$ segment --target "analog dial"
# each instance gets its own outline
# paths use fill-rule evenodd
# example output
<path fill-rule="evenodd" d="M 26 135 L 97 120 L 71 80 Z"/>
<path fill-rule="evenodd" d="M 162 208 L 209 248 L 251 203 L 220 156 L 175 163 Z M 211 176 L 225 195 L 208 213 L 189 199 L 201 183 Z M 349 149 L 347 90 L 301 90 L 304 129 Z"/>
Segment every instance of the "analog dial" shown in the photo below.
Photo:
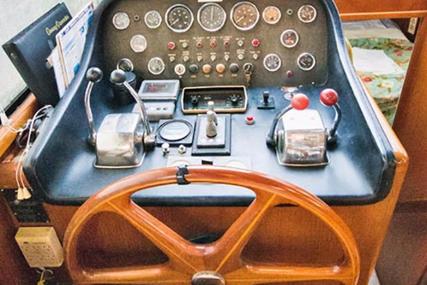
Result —
<path fill-rule="evenodd" d="M 276 24 L 280 21 L 281 17 L 281 12 L 279 8 L 275 6 L 269 6 L 265 8 L 263 12 L 263 18 L 266 23 L 272 25 Z"/>
<path fill-rule="evenodd" d="M 130 19 L 128 14 L 124 12 L 117 12 L 113 17 L 112 22 L 114 26 L 117 30 L 124 30 L 128 28 L 130 24 Z"/>
<path fill-rule="evenodd" d="M 269 54 L 265 56 L 263 63 L 266 70 L 270 72 L 274 72 L 280 69 L 282 63 L 281 62 L 281 58 L 276 54 Z"/>
<path fill-rule="evenodd" d="M 239 2 L 232 7 L 231 14 L 231 18 L 232 22 L 237 29 L 244 31 L 250 30 L 254 28 L 258 22 L 260 17 L 259 12 L 257 8 L 254 4 L 250 2 L 245 1 L 243 2 Z"/>
<path fill-rule="evenodd" d="M 133 36 L 130 41 L 130 45 L 132 49 L 135 53 L 141 53 L 145 51 L 147 47 L 147 42 L 146 38 L 142 34 L 138 34 Z"/>
<path fill-rule="evenodd" d="M 295 47 L 298 43 L 299 41 L 299 37 L 298 33 L 295 30 L 291 29 L 287 29 L 289 30 L 285 30 L 281 35 L 281 38 L 280 38 L 282 45 L 286 47 L 287 48 L 291 48 Z"/>
<path fill-rule="evenodd" d="M 316 18 L 317 16 L 317 12 L 316 8 L 311 5 L 304 5 L 300 7 L 298 11 L 298 17 L 301 22 L 305 23 L 309 23 L 313 22 Z"/>
<path fill-rule="evenodd" d="M 158 75 L 162 73 L 165 69 L 165 65 L 163 60 L 159 57 L 155 57 L 151 59 L 150 60 L 148 63 L 148 69 L 150 73 L 154 75 Z"/>
<path fill-rule="evenodd" d="M 146 26 L 151 29 L 155 29 L 159 27 L 161 25 L 162 21 L 162 17 L 158 11 L 153 10 L 146 13 L 144 19 Z"/>
<path fill-rule="evenodd" d="M 297 60 L 297 64 L 300 69 L 304 71 L 308 71 L 312 70 L 315 66 L 316 64 L 316 60 L 314 56 L 312 54 L 308 53 L 304 53 L 300 55 Z"/>
<path fill-rule="evenodd" d="M 199 23 L 201 27 L 205 30 L 209 32 L 213 32 L 218 31 L 223 27 L 226 21 L 227 16 L 225 11 L 219 4 L 215 3 L 206 3 L 199 9 L 197 17 Z"/>
<path fill-rule="evenodd" d="M 177 4 L 172 6 L 167 10 L 165 18 L 165 21 L 168 27 L 173 31 L 178 33 L 182 33 L 188 31 L 191 27 L 193 23 L 194 19 L 194 17 L 192 11 L 186 6 L 182 4 Z"/>

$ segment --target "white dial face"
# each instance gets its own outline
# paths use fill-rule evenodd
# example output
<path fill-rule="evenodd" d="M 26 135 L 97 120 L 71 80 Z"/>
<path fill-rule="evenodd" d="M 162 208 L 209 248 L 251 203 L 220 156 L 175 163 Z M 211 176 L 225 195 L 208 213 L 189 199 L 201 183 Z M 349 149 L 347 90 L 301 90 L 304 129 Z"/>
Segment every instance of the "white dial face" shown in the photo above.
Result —
<path fill-rule="evenodd" d="M 279 8 L 275 6 L 269 6 L 265 8 L 263 12 L 263 18 L 266 23 L 272 25 L 276 24 L 280 21 L 281 17 L 281 12 Z"/>
<path fill-rule="evenodd" d="M 130 19 L 128 14 L 124 12 L 117 12 L 113 17 L 112 22 L 114 26 L 117 30 L 124 30 L 128 28 L 130 24 Z"/>
<path fill-rule="evenodd" d="M 150 73 L 154 75 L 158 75 L 162 73 L 165 69 L 165 65 L 163 60 L 159 57 L 155 57 L 151 59 L 150 60 L 148 63 L 148 69 Z"/>
<path fill-rule="evenodd" d="M 209 32 L 213 32 L 218 31 L 223 27 L 226 21 L 227 16 L 225 11 L 219 4 L 213 3 L 206 3 L 200 8 L 198 12 L 197 19 L 201 27 L 205 30 Z"/>
<path fill-rule="evenodd" d="M 144 21 L 147 27 L 151 29 L 155 29 L 159 27 L 161 25 L 162 21 L 162 17 L 158 11 L 153 10 L 151 11 L 150 11 L 145 14 Z"/>
<path fill-rule="evenodd" d="M 138 34 L 139 35 L 135 35 L 131 38 L 130 43 L 131 49 L 136 53 L 141 53 L 145 51 L 147 47 L 147 41 L 144 35 Z"/>
<path fill-rule="evenodd" d="M 250 2 L 245 1 L 243 2 L 239 2 L 234 5 L 231 11 L 231 20 L 234 26 L 238 29 L 242 31 L 246 31 L 250 30 L 254 28 L 258 22 L 260 17 L 260 14 L 257 8 L 254 4 Z"/>
<path fill-rule="evenodd" d="M 194 17 L 192 11 L 186 6 L 181 4 L 177 4 L 172 6 L 167 10 L 165 17 L 165 21 L 168 27 L 173 31 L 178 33 L 182 33 L 188 31 L 191 27 L 193 23 L 194 19 Z"/>
<path fill-rule="evenodd" d="M 304 5 L 300 7 L 298 11 L 298 17 L 301 22 L 305 23 L 309 23 L 313 22 L 316 18 L 317 16 L 317 12 L 316 8 L 311 5 Z"/>
<path fill-rule="evenodd" d="M 281 59 L 277 54 L 269 54 L 265 56 L 263 63 L 266 70 L 270 72 L 275 72 L 279 70 L 282 64 Z"/>

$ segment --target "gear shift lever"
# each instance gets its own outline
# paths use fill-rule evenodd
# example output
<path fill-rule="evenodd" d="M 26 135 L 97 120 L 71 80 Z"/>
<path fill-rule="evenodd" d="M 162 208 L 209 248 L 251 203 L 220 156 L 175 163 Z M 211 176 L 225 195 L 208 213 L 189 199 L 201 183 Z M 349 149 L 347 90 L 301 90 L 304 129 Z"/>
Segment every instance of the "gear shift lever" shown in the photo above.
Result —
<path fill-rule="evenodd" d="M 138 94 L 126 80 L 126 75 L 124 71 L 119 69 L 116 69 L 111 73 L 110 80 L 113 84 L 121 85 L 122 84 L 130 93 L 137 103 L 142 122 L 145 130 L 144 141 L 144 146 L 151 149 L 155 146 L 155 135 L 152 130 L 150 125 L 146 109 L 144 104 L 138 95 Z"/>
<path fill-rule="evenodd" d="M 99 68 L 95 67 L 92 67 L 87 70 L 86 77 L 86 79 L 89 81 L 85 92 L 85 100 L 84 98 L 85 105 L 85 109 L 89 126 L 90 131 L 88 139 L 88 142 L 93 146 L 95 146 L 96 142 L 96 132 L 94 124 L 93 115 L 90 104 L 90 102 L 92 90 L 95 84 L 101 81 L 103 77 L 103 73 Z"/>
<path fill-rule="evenodd" d="M 338 103 L 338 99 L 339 97 L 337 92 L 333 89 L 328 88 L 330 89 L 324 89 L 320 94 L 320 101 L 324 106 L 329 107 L 333 107 L 335 111 L 335 115 L 334 122 L 332 127 L 328 132 L 328 144 L 331 144 L 336 143 L 337 137 L 336 132 L 340 122 L 341 121 L 342 113 L 341 109 Z"/>

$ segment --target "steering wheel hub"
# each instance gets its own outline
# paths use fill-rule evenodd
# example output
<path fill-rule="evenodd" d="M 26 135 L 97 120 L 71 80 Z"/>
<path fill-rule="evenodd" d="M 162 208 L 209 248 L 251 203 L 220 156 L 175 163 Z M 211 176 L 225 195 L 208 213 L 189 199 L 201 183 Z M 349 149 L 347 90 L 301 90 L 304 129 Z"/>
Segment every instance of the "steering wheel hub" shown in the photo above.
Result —
<path fill-rule="evenodd" d="M 224 278 L 218 273 L 210 271 L 203 271 L 197 273 L 193 275 L 191 284 L 194 285 L 225 285 L 226 283 Z"/>

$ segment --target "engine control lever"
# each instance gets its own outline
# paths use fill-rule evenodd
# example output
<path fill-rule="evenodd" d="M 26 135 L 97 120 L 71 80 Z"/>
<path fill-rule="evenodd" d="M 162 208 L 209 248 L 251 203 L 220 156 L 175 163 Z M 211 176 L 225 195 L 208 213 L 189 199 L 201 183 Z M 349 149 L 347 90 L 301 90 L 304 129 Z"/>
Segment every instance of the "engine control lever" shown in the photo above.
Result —
<path fill-rule="evenodd" d="M 113 84 L 122 85 L 128 90 L 131 95 L 135 100 L 137 102 L 138 108 L 144 128 L 145 132 L 144 139 L 144 146 L 150 149 L 154 148 L 155 144 L 155 134 L 152 130 L 149 121 L 146 109 L 144 104 L 138 94 L 130 84 L 126 80 L 126 74 L 123 70 L 117 69 L 113 70 L 110 76 L 110 80 Z"/>
<path fill-rule="evenodd" d="M 96 144 L 96 138 L 97 134 L 95 128 L 94 122 L 93 115 L 90 103 L 91 96 L 94 85 L 102 80 L 103 76 L 103 74 L 102 70 L 96 67 L 92 67 L 87 70 L 86 77 L 86 79 L 89 81 L 85 92 L 85 100 L 84 98 L 85 108 L 86 114 L 89 126 L 89 131 L 91 132 L 89 133 L 88 142 L 93 146 L 97 145 Z"/>
<path fill-rule="evenodd" d="M 274 148 L 276 145 L 276 141 L 277 141 L 275 137 L 276 128 L 279 120 L 288 112 L 293 109 L 299 110 L 303 110 L 307 108 L 309 105 L 309 101 L 308 97 L 304 94 L 300 93 L 297 93 L 292 95 L 291 102 L 289 106 L 288 106 L 276 115 L 270 128 L 266 139 L 267 146 Z"/>
<path fill-rule="evenodd" d="M 328 132 L 328 144 L 331 144 L 336 143 L 337 139 L 337 129 L 341 120 L 342 114 L 342 112 L 338 102 L 339 97 L 337 92 L 333 89 L 327 88 L 329 89 L 324 89 L 320 94 L 320 101 L 324 106 L 328 107 L 332 107 L 335 111 L 335 116 L 334 121 L 332 127 Z"/>

